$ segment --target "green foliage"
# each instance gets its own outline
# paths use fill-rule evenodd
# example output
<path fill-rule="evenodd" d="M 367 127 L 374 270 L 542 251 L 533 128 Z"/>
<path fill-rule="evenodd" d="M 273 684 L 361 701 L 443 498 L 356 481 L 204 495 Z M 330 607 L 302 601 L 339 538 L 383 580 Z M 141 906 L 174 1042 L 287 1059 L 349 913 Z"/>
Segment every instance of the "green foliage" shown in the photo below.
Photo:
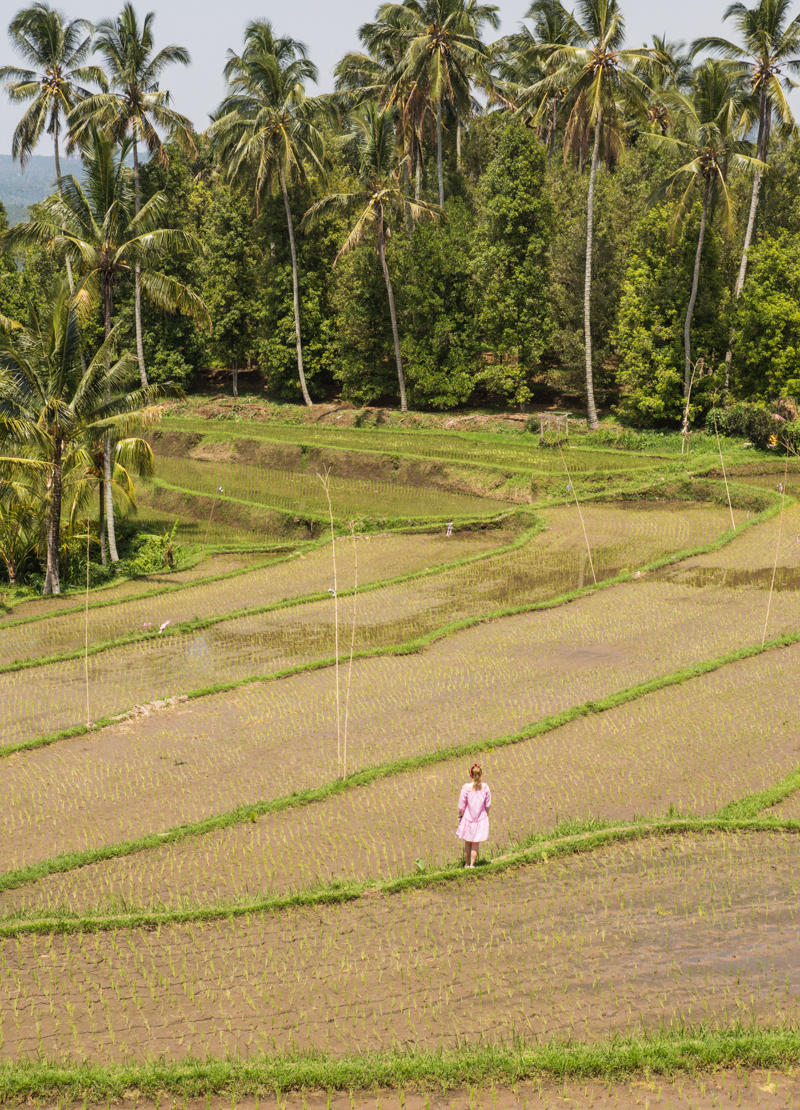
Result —
<path fill-rule="evenodd" d="M 712 432 L 717 431 L 722 435 L 747 439 L 755 446 L 762 449 L 777 445 L 777 438 L 782 435 L 785 427 L 782 421 L 776 420 L 770 410 L 762 404 L 750 403 L 741 403 L 726 409 L 711 409 L 707 417 L 707 429 Z"/>
<path fill-rule="evenodd" d="M 663 205 L 652 209 L 639 222 L 631 249 L 612 340 L 619 361 L 618 380 L 623 394 L 617 411 L 624 421 L 643 428 L 680 423 L 684 413 L 683 378 L 683 327 L 690 294 L 700 214 L 699 203 L 676 235 L 670 210 Z M 722 237 L 711 228 L 706 232 L 697 302 L 695 306 L 692 331 L 694 354 L 705 359 L 706 373 L 697 376 L 693 385 L 690 412 L 692 416 L 708 407 L 710 393 L 717 381 L 709 374 L 724 353 L 726 339 L 723 311 L 727 298 L 724 278 Z"/>
<path fill-rule="evenodd" d="M 773 237 L 767 237 L 751 251 L 747 281 L 737 304 L 735 324 L 736 337 L 733 364 L 733 382 L 736 395 L 762 401 L 769 397 L 794 397 L 800 395 L 800 232 L 783 231 Z"/>
<path fill-rule="evenodd" d="M 472 213 L 462 201 L 455 199 L 446 204 L 446 220 L 441 227 L 423 223 L 414 229 L 409 246 L 398 241 L 399 250 L 391 252 L 395 271 L 402 269 L 402 280 L 396 280 L 398 303 L 402 308 L 404 327 L 402 343 L 412 407 L 451 408 L 464 404 L 474 391 L 480 353 L 479 339 L 475 321 L 476 310 L 470 244 L 473 221 Z"/>
<path fill-rule="evenodd" d="M 489 393 L 518 404 L 531 398 L 531 379 L 553 334 L 549 294 L 552 205 L 546 189 L 546 155 L 534 132 L 512 122 L 500 134 L 497 150 L 482 180 L 477 199 L 482 218 L 477 239 L 475 274 L 480 294 L 479 322 L 484 342 L 491 353 L 487 366 L 477 376 Z"/>

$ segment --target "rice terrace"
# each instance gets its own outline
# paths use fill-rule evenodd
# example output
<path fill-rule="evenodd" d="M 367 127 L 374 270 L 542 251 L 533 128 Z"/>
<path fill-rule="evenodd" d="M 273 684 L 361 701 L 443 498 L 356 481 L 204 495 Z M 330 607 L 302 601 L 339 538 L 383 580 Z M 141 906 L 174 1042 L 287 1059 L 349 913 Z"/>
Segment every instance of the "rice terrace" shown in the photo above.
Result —
<path fill-rule="evenodd" d="M 646 39 L 615 0 L 503 0 L 408 0 L 350 5 L 159 2 L 159 13 L 80 0 L 17 0 L 0 40 L 0 296 L 0 1110 L 696 1110 L 800 1107 L 800 134 L 792 111 L 800 76 L 800 17 L 790 0 L 630 8 L 659 22 Z"/>

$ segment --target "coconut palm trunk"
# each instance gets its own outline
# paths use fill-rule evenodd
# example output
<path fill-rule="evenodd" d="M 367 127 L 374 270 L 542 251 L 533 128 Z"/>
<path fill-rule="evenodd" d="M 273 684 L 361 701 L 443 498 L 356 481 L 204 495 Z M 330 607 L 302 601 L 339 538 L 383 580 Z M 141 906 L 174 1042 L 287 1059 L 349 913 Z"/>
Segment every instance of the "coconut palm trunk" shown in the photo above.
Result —
<path fill-rule="evenodd" d="M 43 591 L 44 595 L 60 594 L 59 551 L 62 487 L 62 463 L 63 441 L 59 435 L 56 440 L 51 479 L 51 493 L 48 526 L 46 569 L 46 575 Z"/>
<path fill-rule="evenodd" d="M 456 134 L 456 160 L 457 170 L 461 172 L 461 147 L 462 129 L 460 116 L 457 115 Z"/>
<path fill-rule="evenodd" d="M 134 276 L 135 306 L 135 328 L 137 355 L 139 366 L 141 383 L 144 388 L 148 385 L 144 356 L 141 314 L 141 304 L 140 265 L 136 262 Z M 139 171 L 138 148 L 138 143 L 134 139 L 133 148 L 134 196 L 135 215 L 139 215 L 141 203 Z"/>
<path fill-rule="evenodd" d="M 592 356 L 591 315 L 591 297 L 594 197 L 597 166 L 599 155 L 602 120 L 602 111 L 597 116 L 590 174 L 587 204 L 586 259 L 585 268 L 584 311 L 585 359 L 586 392 L 587 396 L 587 417 L 589 429 L 595 429 L 599 426 L 594 398 Z"/>
<path fill-rule="evenodd" d="M 103 446 L 103 494 L 109 555 L 112 563 L 120 562 L 116 544 L 112 481 L 113 474 L 112 467 L 112 448 L 110 432 L 105 434 Z M 108 340 L 111 330 L 111 324 L 113 308 L 113 295 L 109 282 L 106 280 L 104 291 L 104 321 L 105 339 Z M 110 372 L 110 353 L 106 351 L 106 374 Z M 106 390 L 106 401 L 110 401 L 110 392 Z"/>
<path fill-rule="evenodd" d="M 437 103 L 436 122 L 437 144 L 437 168 L 439 199 L 440 208 L 444 203 L 443 165 L 442 150 L 442 115 L 441 98 Z"/>
<path fill-rule="evenodd" d="M 55 163 L 57 178 L 57 187 L 59 195 L 63 196 L 61 181 L 62 174 L 61 173 L 59 143 L 59 132 L 58 119 L 57 116 L 54 120 L 53 134 L 54 144 Z M 68 283 L 70 294 L 74 293 L 74 282 L 72 268 L 70 259 L 66 257 L 66 268 Z"/>
<path fill-rule="evenodd" d="M 684 377 L 684 397 L 688 397 L 691 386 L 691 325 L 699 284 L 701 258 L 704 242 L 711 188 L 711 181 L 707 178 L 704 190 L 701 220 L 695 259 L 691 294 L 685 318 L 684 329 L 685 364 Z"/>
<path fill-rule="evenodd" d="M 389 304 L 391 324 L 392 329 L 402 412 L 407 412 L 407 404 L 406 389 L 403 370 L 394 298 L 392 286 L 385 254 L 384 231 L 382 223 L 378 235 L 378 248 L 380 260 L 384 276 Z"/>
<path fill-rule="evenodd" d="M 308 391 L 304 372 L 301 333 L 300 310 L 298 271 L 296 250 L 292 216 L 285 176 L 282 167 L 280 173 L 280 180 L 286 214 L 289 237 L 292 264 L 293 294 L 296 340 L 297 361 L 298 371 L 304 401 L 309 407 L 313 404 Z"/>

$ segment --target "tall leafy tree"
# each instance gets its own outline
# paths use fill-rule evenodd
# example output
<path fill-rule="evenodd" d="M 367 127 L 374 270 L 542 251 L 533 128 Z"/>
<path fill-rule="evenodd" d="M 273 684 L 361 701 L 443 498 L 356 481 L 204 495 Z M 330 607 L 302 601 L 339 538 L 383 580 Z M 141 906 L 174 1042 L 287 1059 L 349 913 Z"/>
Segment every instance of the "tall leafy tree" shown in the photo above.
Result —
<path fill-rule="evenodd" d="M 170 92 L 158 87 L 164 70 L 171 64 L 189 65 L 190 53 L 182 46 L 170 45 L 155 53 L 153 32 L 154 12 L 148 12 L 140 26 L 133 4 L 128 1 L 118 17 L 101 21 L 97 27 L 93 48 L 103 57 L 108 76 L 107 91 L 85 98 L 73 108 L 70 117 L 74 141 L 79 142 L 94 129 L 100 129 L 118 142 L 130 141 L 133 158 L 134 206 L 137 215 L 141 207 L 141 192 L 139 174 L 139 147 L 143 144 L 151 155 L 166 162 L 167 156 L 159 131 L 178 139 L 191 146 L 192 123 L 171 107 Z M 142 334 L 140 273 L 138 264 L 134 267 L 136 347 L 142 384 L 146 386 L 147 380 Z"/>
<path fill-rule="evenodd" d="M 338 211 L 356 218 L 350 234 L 338 253 L 334 264 L 365 241 L 371 238 L 379 257 L 386 287 L 394 347 L 402 412 L 408 411 L 407 398 L 393 288 L 386 258 L 386 246 L 393 220 L 402 219 L 406 212 L 412 221 L 438 218 L 440 210 L 424 202 L 417 201 L 406 195 L 401 187 L 399 166 L 394 131 L 398 108 L 379 109 L 376 104 L 366 104 L 355 120 L 358 129 L 356 139 L 359 156 L 359 189 L 348 193 L 330 194 L 311 207 L 304 218 L 303 226 L 313 226 L 325 211 Z"/>
<path fill-rule="evenodd" d="M 5 244 L 11 247 L 46 242 L 57 254 L 69 257 L 78 269 L 80 283 L 75 293 L 84 308 L 98 304 L 102 310 L 106 356 L 113 325 L 115 292 L 119 281 L 132 275 L 138 263 L 142 289 L 155 305 L 169 311 L 180 310 L 207 324 L 209 315 L 201 299 L 179 282 L 159 271 L 165 255 L 181 251 L 198 252 L 202 249 L 196 238 L 188 232 L 158 226 L 168 201 L 164 193 L 157 193 L 134 213 L 132 175 L 125 163 L 130 148 L 126 142 L 119 149 L 113 141 L 95 134 L 84 148 L 85 184 L 81 185 L 74 176 L 63 179 L 63 195 L 53 195 L 38 206 L 36 219 L 15 226 L 5 236 Z M 112 490 L 112 441 L 107 433 L 104 448 L 104 498 L 109 551 L 112 562 L 118 561 L 115 535 Z"/>
<path fill-rule="evenodd" d="M 520 98 L 520 104 L 538 104 L 540 114 L 551 96 L 563 92 L 563 103 L 569 114 L 566 133 L 565 157 L 569 143 L 583 143 L 590 132 L 594 132 L 587 204 L 586 233 L 586 257 L 584 279 L 584 320 L 585 372 L 588 424 L 592 430 L 598 425 L 593 382 L 591 315 L 592 258 L 595 183 L 601 148 L 604 143 L 608 157 L 620 146 L 622 129 L 626 112 L 643 116 L 646 112 L 648 92 L 646 84 L 635 71 L 653 56 L 649 49 L 623 49 L 625 22 L 617 0 L 580 0 L 576 8 L 579 14 L 578 29 L 570 32 L 586 45 L 574 45 L 569 41 L 540 44 L 540 51 L 548 57 L 554 69 Z"/>
<path fill-rule="evenodd" d="M 317 69 L 308 57 L 306 45 L 287 37 L 276 37 L 268 20 L 250 22 L 246 30 L 244 50 L 240 56 L 229 50 L 224 73 L 230 90 L 216 113 L 208 134 L 218 147 L 230 181 L 235 183 L 252 174 L 257 207 L 262 196 L 279 184 L 283 197 L 291 252 L 297 365 L 303 399 L 307 406 L 312 404 L 304 372 L 297 256 L 288 185 L 290 181 L 305 182 L 308 165 L 324 174 L 324 141 L 316 122 L 321 110 L 320 100 L 305 95 L 305 82 L 317 80 Z"/>
<path fill-rule="evenodd" d="M 691 209 L 699 195 L 702 205 L 690 296 L 684 322 L 684 395 L 688 395 L 691 379 L 691 334 L 692 318 L 698 290 L 705 233 L 713 200 L 718 202 L 725 220 L 730 222 L 731 206 L 727 180 L 730 171 L 755 174 L 764 165 L 753 156 L 753 144 L 743 138 L 751 104 L 742 84 L 741 75 L 719 62 L 709 60 L 695 71 L 691 95 L 672 93 L 671 102 L 681 119 L 681 125 L 673 135 L 653 134 L 648 136 L 649 142 L 688 159 L 653 192 L 651 204 L 662 202 L 665 198 L 679 196 L 675 219 L 681 221 Z"/>
<path fill-rule="evenodd" d="M 552 210 L 545 186 L 546 154 L 534 134 L 515 120 L 503 130 L 496 154 L 481 182 L 479 200 L 482 222 L 477 238 L 476 274 L 481 291 L 479 317 L 486 348 L 492 352 L 492 362 L 485 372 L 494 391 L 522 404 L 531 398 L 530 379 L 553 333 L 549 293 L 549 246 L 552 228 Z"/>
<path fill-rule="evenodd" d="M 12 141 L 12 153 L 24 169 L 45 130 L 52 135 L 58 185 L 60 190 L 61 171 L 60 154 L 60 133 L 70 114 L 81 100 L 91 95 L 84 83 L 90 82 L 104 89 L 106 85 L 104 73 L 99 67 L 84 64 L 91 50 L 93 27 L 87 20 L 77 19 L 65 23 L 64 16 L 44 1 L 18 11 L 9 25 L 9 35 L 16 50 L 33 68 L 29 69 L 7 66 L 0 68 L 0 80 L 6 81 L 5 89 L 12 102 L 31 102 L 15 130 Z M 68 262 L 68 279 L 72 285 L 71 267 Z"/>
<path fill-rule="evenodd" d="M 800 74 L 800 14 L 789 20 L 790 0 L 761 0 L 754 8 L 748 8 L 741 2 L 730 3 L 722 19 L 732 21 L 739 35 L 740 44 L 715 36 L 698 38 L 692 45 L 692 52 L 709 51 L 725 58 L 743 63 L 749 67 L 751 88 L 758 98 L 758 123 L 756 158 L 767 167 L 771 128 L 776 121 L 787 135 L 796 136 L 798 130 L 786 95 L 797 85 L 784 72 Z M 753 176 L 750 208 L 734 295 L 738 299 L 744 284 L 755 222 L 763 170 L 758 166 Z"/>
<path fill-rule="evenodd" d="M 44 594 L 60 594 L 59 553 L 64 469 L 87 440 L 124 436 L 156 416 L 155 401 L 166 392 L 159 386 L 131 392 L 128 387 L 135 370 L 133 359 L 125 354 L 115 360 L 112 353 L 117 337 L 111 330 L 85 370 L 81 363 L 80 334 L 75 306 L 66 283 L 62 283 L 43 312 L 31 305 L 26 324 L 0 317 L 0 443 L 4 468 L 45 479 L 47 511 L 46 522 L 47 549 Z"/>

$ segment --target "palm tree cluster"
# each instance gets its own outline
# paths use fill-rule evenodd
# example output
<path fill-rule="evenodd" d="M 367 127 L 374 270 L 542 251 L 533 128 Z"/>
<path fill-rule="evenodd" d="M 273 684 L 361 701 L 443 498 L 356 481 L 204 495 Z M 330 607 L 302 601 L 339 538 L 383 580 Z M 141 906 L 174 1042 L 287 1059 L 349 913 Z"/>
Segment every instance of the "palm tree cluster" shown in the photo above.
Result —
<path fill-rule="evenodd" d="M 691 284 L 682 318 L 684 396 L 688 399 L 693 373 L 693 326 L 710 226 L 715 220 L 730 238 L 736 214 L 730 195 L 738 178 L 750 178 L 750 202 L 732 299 L 742 296 L 771 149 L 797 134 L 787 95 L 800 66 L 800 16 L 791 17 L 788 0 L 731 3 L 722 17 L 736 32 L 731 39 L 704 36 L 688 46 L 656 36 L 639 48 L 626 44 L 624 15 L 617 0 L 579 0 L 573 10 L 558 0 L 533 0 L 519 31 L 491 43 L 486 34 L 500 25 L 498 7 L 475 0 L 410 0 L 380 3 L 373 20 L 358 28 L 361 50 L 348 53 L 335 68 L 335 91 L 321 96 L 308 93 L 318 74 L 305 45 L 258 18 L 247 26 L 241 51 L 229 50 L 224 70 L 228 89 L 202 137 L 176 109 L 162 83 L 169 66 L 191 63 L 185 47 L 155 45 L 153 12 L 140 19 L 131 3 L 95 27 L 81 19 L 69 21 L 43 0 L 15 15 L 8 29 L 23 64 L 0 70 L 8 97 L 26 107 L 14 134 L 12 152 L 24 168 L 45 130 L 52 136 L 57 171 L 56 192 L 3 238 L 7 250 L 25 251 L 44 246 L 65 274 L 51 305 L 68 342 L 72 367 L 55 386 L 40 390 L 41 412 L 36 418 L 28 382 L 33 358 L 52 359 L 34 340 L 42 317 L 5 321 L 0 436 L 12 448 L 0 492 L 0 531 L 22 550 L 33 517 L 22 490 L 30 478 L 46 517 L 48 589 L 53 587 L 59 515 L 56 490 L 64 487 L 59 408 L 72 402 L 60 392 L 91 379 L 92 413 L 75 436 L 99 495 L 104 555 L 117 559 L 113 520 L 119 425 L 131 431 L 116 408 L 126 396 L 144 422 L 158 398 L 147 381 L 142 300 L 209 325 L 208 310 L 195 292 L 167 272 L 170 262 L 203 253 L 197 236 L 169 225 L 169 194 L 142 188 L 142 154 L 166 171 L 177 152 L 191 159 L 211 152 L 196 176 L 248 198 L 255 221 L 274 195 L 282 204 L 291 270 L 292 356 L 303 402 L 311 406 L 299 242 L 329 220 L 341 234 L 332 264 L 367 245 L 380 267 L 402 411 L 409 406 L 401 314 L 398 310 L 390 240 L 426 222 L 443 228 L 462 167 L 462 141 L 484 120 L 515 121 L 537 137 L 551 166 L 559 158 L 586 181 L 582 265 L 582 357 L 589 428 L 597 427 L 593 312 L 600 175 L 614 170 L 629 151 L 652 148 L 664 178 L 654 182 L 650 205 L 669 207 L 675 233 L 699 219 Z M 121 350 L 115 315 L 119 288 L 132 287 L 135 358 Z M 83 179 L 61 175 L 60 153 L 63 145 L 83 158 Z M 137 390 L 123 377 L 133 365 L 139 374 Z M 730 330 L 726 363 L 729 369 L 737 335 Z M 434 186 L 422 197 L 429 166 Z"/>
<path fill-rule="evenodd" d="M 153 55 L 152 14 L 140 26 L 130 3 L 116 20 L 105 20 L 95 29 L 85 19 L 68 22 L 46 3 L 36 3 L 13 18 L 9 32 L 22 57 L 37 69 L 6 67 L 0 72 L 11 100 L 31 102 L 14 132 L 13 151 L 24 166 L 45 128 L 53 135 L 58 190 L 38 206 L 33 218 L 14 227 L 4 236 L 7 250 L 44 244 L 65 267 L 66 285 L 57 283 L 44 316 L 32 305 L 25 321 L 0 318 L 0 447 L 11 453 L 2 457 L 5 496 L 0 501 L 0 532 L 10 538 L 4 558 L 10 578 L 16 579 L 20 549 L 44 551 L 45 594 L 60 592 L 60 541 L 86 503 L 93 478 L 99 495 L 99 538 L 103 561 L 119 562 L 114 523 L 114 496 L 131 501 L 133 491 L 125 463 L 147 472 L 153 460 L 147 443 L 131 433 L 153 421 L 159 399 L 174 390 L 148 385 L 141 343 L 140 290 L 162 309 L 185 311 L 201 321 L 208 315 L 199 297 L 160 270 L 165 258 L 181 250 L 198 251 L 200 245 L 187 234 L 160 226 L 166 197 L 159 193 L 142 205 L 138 177 L 138 144 L 143 142 L 154 157 L 167 157 L 157 128 L 191 138 L 191 123 L 171 109 L 169 93 L 158 90 L 158 76 L 170 62 L 189 63 L 188 52 L 173 45 Z M 135 284 L 139 390 L 130 389 L 131 358 L 118 347 L 114 316 L 114 295 L 119 282 L 130 274 Z M 61 175 L 59 135 L 66 129 L 69 149 L 80 149 L 85 179 Z M 103 339 L 93 352 L 88 325 L 98 311 L 102 317 Z M 82 65 L 92 49 L 104 56 L 106 68 Z M 65 525 L 63 495 L 68 488 L 72 500 Z M 92 93 L 79 82 L 94 83 L 100 91 Z M 126 165 L 132 153 L 133 173 Z"/>

